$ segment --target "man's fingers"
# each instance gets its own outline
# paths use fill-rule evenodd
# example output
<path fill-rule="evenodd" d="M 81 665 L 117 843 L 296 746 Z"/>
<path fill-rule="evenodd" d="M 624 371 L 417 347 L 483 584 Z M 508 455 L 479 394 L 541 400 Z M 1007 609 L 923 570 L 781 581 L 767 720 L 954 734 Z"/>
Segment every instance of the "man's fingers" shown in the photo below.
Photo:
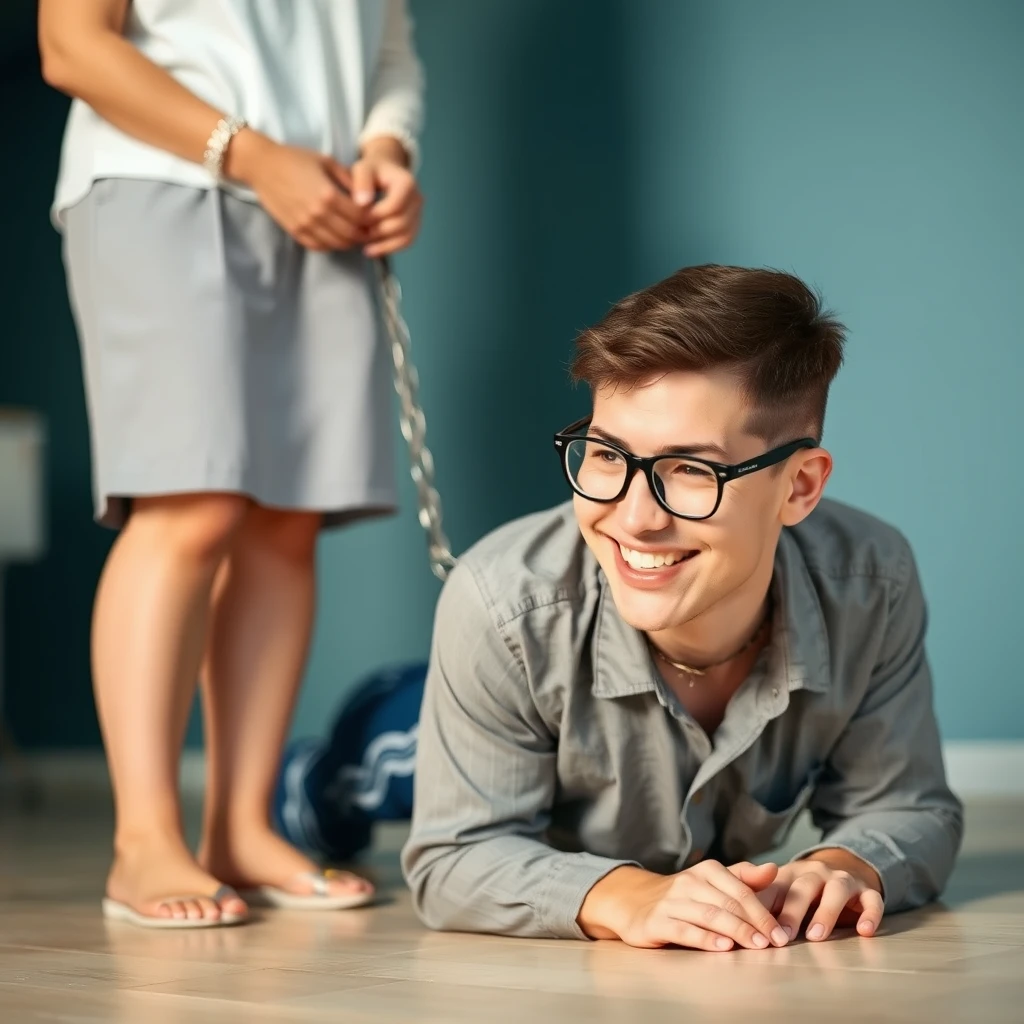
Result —
<path fill-rule="evenodd" d="M 792 938 L 796 938 L 811 907 L 818 899 L 824 887 L 824 879 L 817 875 L 809 874 L 797 877 L 787 891 L 782 909 L 778 914 L 780 924 Z"/>
<path fill-rule="evenodd" d="M 737 862 L 726 869 L 744 884 L 755 890 L 760 890 L 771 884 L 778 877 L 779 868 L 775 863 L 755 864 L 748 862 Z"/>
<path fill-rule="evenodd" d="M 784 924 L 778 917 L 784 905 L 788 887 L 776 881 L 766 888 L 756 892 L 757 898 L 769 913 L 776 917 L 780 924 Z"/>
<path fill-rule="evenodd" d="M 687 922 L 672 919 L 668 919 L 661 930 L 663 934 L 659 935 L 657 941 L 661 941 L 685 948 L 698 949 L 715 952 L 726 952 L 734 948 L 735 944 L 732 939 Z"/>
<path fill-rule="evenodd" d="M 882 895 L 873 889 L 867 889 L 860 894 L 859 901 L 862 911 L 856 925 L 857 931 L 861 936 L 873 936 L 879 928 L 884 912 L 884 901 Z"/>
<path fill-rule="evenodd" d="M 774 880 L 778 869 L 773 865 L 763 865 L 759 871 L 750 865 L 751 870 L 737 864 L 738 872 L 731 871 L 716 861 L 708 861 L 700 865 L 699 875 L 702 879 L 721 891 L 732 901 L 725 905 L 731 912 L 741 916 L 752 925 L 767 939 L 777 946 L 785 945 L 789 938 L 775 918 L 758 899 L 751 885 L 742 881 L 738 874 L 766 887 Z"/>
<path fill-rule="evenodd" d="M 769 938 L 748 921 L 744 910 L 737 901 L 709 883 L 702 882 L 693 884 L 687 894 L 688 899 L 696 901 L 700 910 L 706 915 L 706 919 L 699 922 L 704 927 L 727 935 L 746 948 L 766 948 L 770 943 Z M 716 908 L 720 913 L 716 916 L 712 916 L 712 908 Z"/>
<path fill-rule="evenodd" d="M 769 940 L 740 917 L 713 902 L 703 902 L 702 895 L 708 895 L 715 900 L 715 893 L 698 891 L 696 897 L 664 901 L 664 911 L 668 918 L 726 938 L 732 943 L 751 949 L 763 949 L 768 947 Z"/>
<path fill-rule="evenodd" d="M 812 941 L 822 941 L 830 935 L 841 912 L 857 893 L 859 885 L 851 876 L 844 872 L 835 872 L 824 885 L 817 910 L 807 928 L 806 937 Z"/>

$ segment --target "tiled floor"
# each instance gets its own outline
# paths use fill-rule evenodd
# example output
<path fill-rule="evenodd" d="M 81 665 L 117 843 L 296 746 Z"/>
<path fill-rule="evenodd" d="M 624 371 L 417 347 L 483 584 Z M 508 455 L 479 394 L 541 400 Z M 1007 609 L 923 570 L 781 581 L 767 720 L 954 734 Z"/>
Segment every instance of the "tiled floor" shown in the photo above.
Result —
<path fill-rule="evenodd" d="M 204 1021 L 471 1022 L 602 1022 L 786 1021 L 849 1021 L 1024 1022 L 1024 805 L 975 803 L 969 810 L 966 846 L 943 905 L 888 920 L 882 934 L 871 941 L 848 935 L 820 945 L 801 943 L 782 950 L 706 954 L 678 950 L 640 951 L 614 943 L 542 942 L 428 933 L 417 924 L 396 870 L 396 831 L 384 831 L 372 863 L 388 902 L 369 910 L 332 914 L 269 913 L 243 928 L 184 932 L 151 932 L 103 922 L 97 911 L 109 840 L 109 812 L 77 804 L 47 807 L 42 815 L 27 819 L 0 805 L 0 1022 L 42 1021 L 75 1024 L 102 1021 L 200 1024 Z"/>

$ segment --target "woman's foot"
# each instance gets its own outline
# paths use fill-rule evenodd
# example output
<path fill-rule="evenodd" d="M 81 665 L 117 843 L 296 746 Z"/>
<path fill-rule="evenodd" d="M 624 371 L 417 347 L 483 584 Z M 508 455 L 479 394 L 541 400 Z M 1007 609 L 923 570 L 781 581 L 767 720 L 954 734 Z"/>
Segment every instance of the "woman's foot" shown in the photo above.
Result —
<path fill-rule="evenodd" d="M 374 887 L 370 882 L 350 872 L 332 870 L 324 878 L 319 867 L 310 859 L 275 833 L 268 824 L 230 831 L 229 835 L 205 838 L 198 861 L 213 875 L 230 885 L 241 890 L 271 887 L 296 896 L 316 896 L 366 902 L 374 895 Z"/>
<path fill-rule="evenodd" d="M 115 859 L 108 877 L 106 889 L 108 898 L 126 906 L 142 917 L 196 921 L 219 921 L 223 917 L 236 918 L 247 914 L 247 904 L 236 895 L 228 895 L 217 901 L 211 897 L 222 888 L 222 881 L 201 869 L 181 839 L 160 836 L 121 841 L 116 844 Z"/>

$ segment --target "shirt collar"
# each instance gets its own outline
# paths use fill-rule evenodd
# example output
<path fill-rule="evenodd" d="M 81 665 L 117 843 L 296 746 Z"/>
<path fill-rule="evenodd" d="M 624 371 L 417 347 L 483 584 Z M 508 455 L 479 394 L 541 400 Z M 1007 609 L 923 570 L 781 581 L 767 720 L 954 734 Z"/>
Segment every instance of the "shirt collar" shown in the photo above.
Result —
<path fill-rule="evenodd" d="M 772 641 L 775 655 L 769 662 L 788 691 L 804 689 L 824 693 L 830 686 L 830 652 L 824 617 L 814 584 L 801 550 L 789 530 L 783 529 L 775 555 L 772 587 L 777 611 Z M 599 698 L 617 698 L 658 691 L 655 672 L 646 642 L 640 632 L 627 624 L 619 615 L 603 571 L 597 568 L 600 592 L 596 615 L 592 693 Z"/>

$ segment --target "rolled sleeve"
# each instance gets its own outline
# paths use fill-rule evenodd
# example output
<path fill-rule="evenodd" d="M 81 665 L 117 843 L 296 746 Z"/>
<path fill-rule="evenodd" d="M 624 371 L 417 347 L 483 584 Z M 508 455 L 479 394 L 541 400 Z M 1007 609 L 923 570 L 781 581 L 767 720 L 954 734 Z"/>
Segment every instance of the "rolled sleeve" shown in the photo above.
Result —
<path fill-rule="evenodd" d="M 359 139 L 361 145 L 376 137 L 387 136 L 397 138 L 406 150 L 414 170 L 419 164 L 419 140 L 424 118 L 424 73 L 413 43 L 413 27 L 405 0 L 387 0 L 386 18 L 381 46 L 368 95 L 367 114 Z"/>
<path fill-rule="evenodd" d="M 469 567 L 460 564 L 448 578 L 439 601 L 419 731 L 412 829 L 401 859 L 417 912 L 428 928 L 535 937 L 584 938 L 575 919 L 590 888 L 613 869 L 632 862 L 558 851 L 543 841 L 556 791 L 556 739 L 535 706 L 526 674 L 495 624 Z"/>
<path fill-rule="evenodd" d="M 842 848 L 861 858 L 880 874 L 887 911 L 896 911 L 920 906 L 939 896 L 950 876 L 963 837 L 963 807 L 947 785 L 933 703 L 931 676 L 925 650 L 926 608 L 914 559 L 907 545 L 904 558 L 902 583 L 895 586 L 885 635 L 867 694 L 830 755 L 827 767 L 811 801 L 812 819 L 823 832 L 822 842 L 796 855 L 799 860 L 820 849 Z"/>

